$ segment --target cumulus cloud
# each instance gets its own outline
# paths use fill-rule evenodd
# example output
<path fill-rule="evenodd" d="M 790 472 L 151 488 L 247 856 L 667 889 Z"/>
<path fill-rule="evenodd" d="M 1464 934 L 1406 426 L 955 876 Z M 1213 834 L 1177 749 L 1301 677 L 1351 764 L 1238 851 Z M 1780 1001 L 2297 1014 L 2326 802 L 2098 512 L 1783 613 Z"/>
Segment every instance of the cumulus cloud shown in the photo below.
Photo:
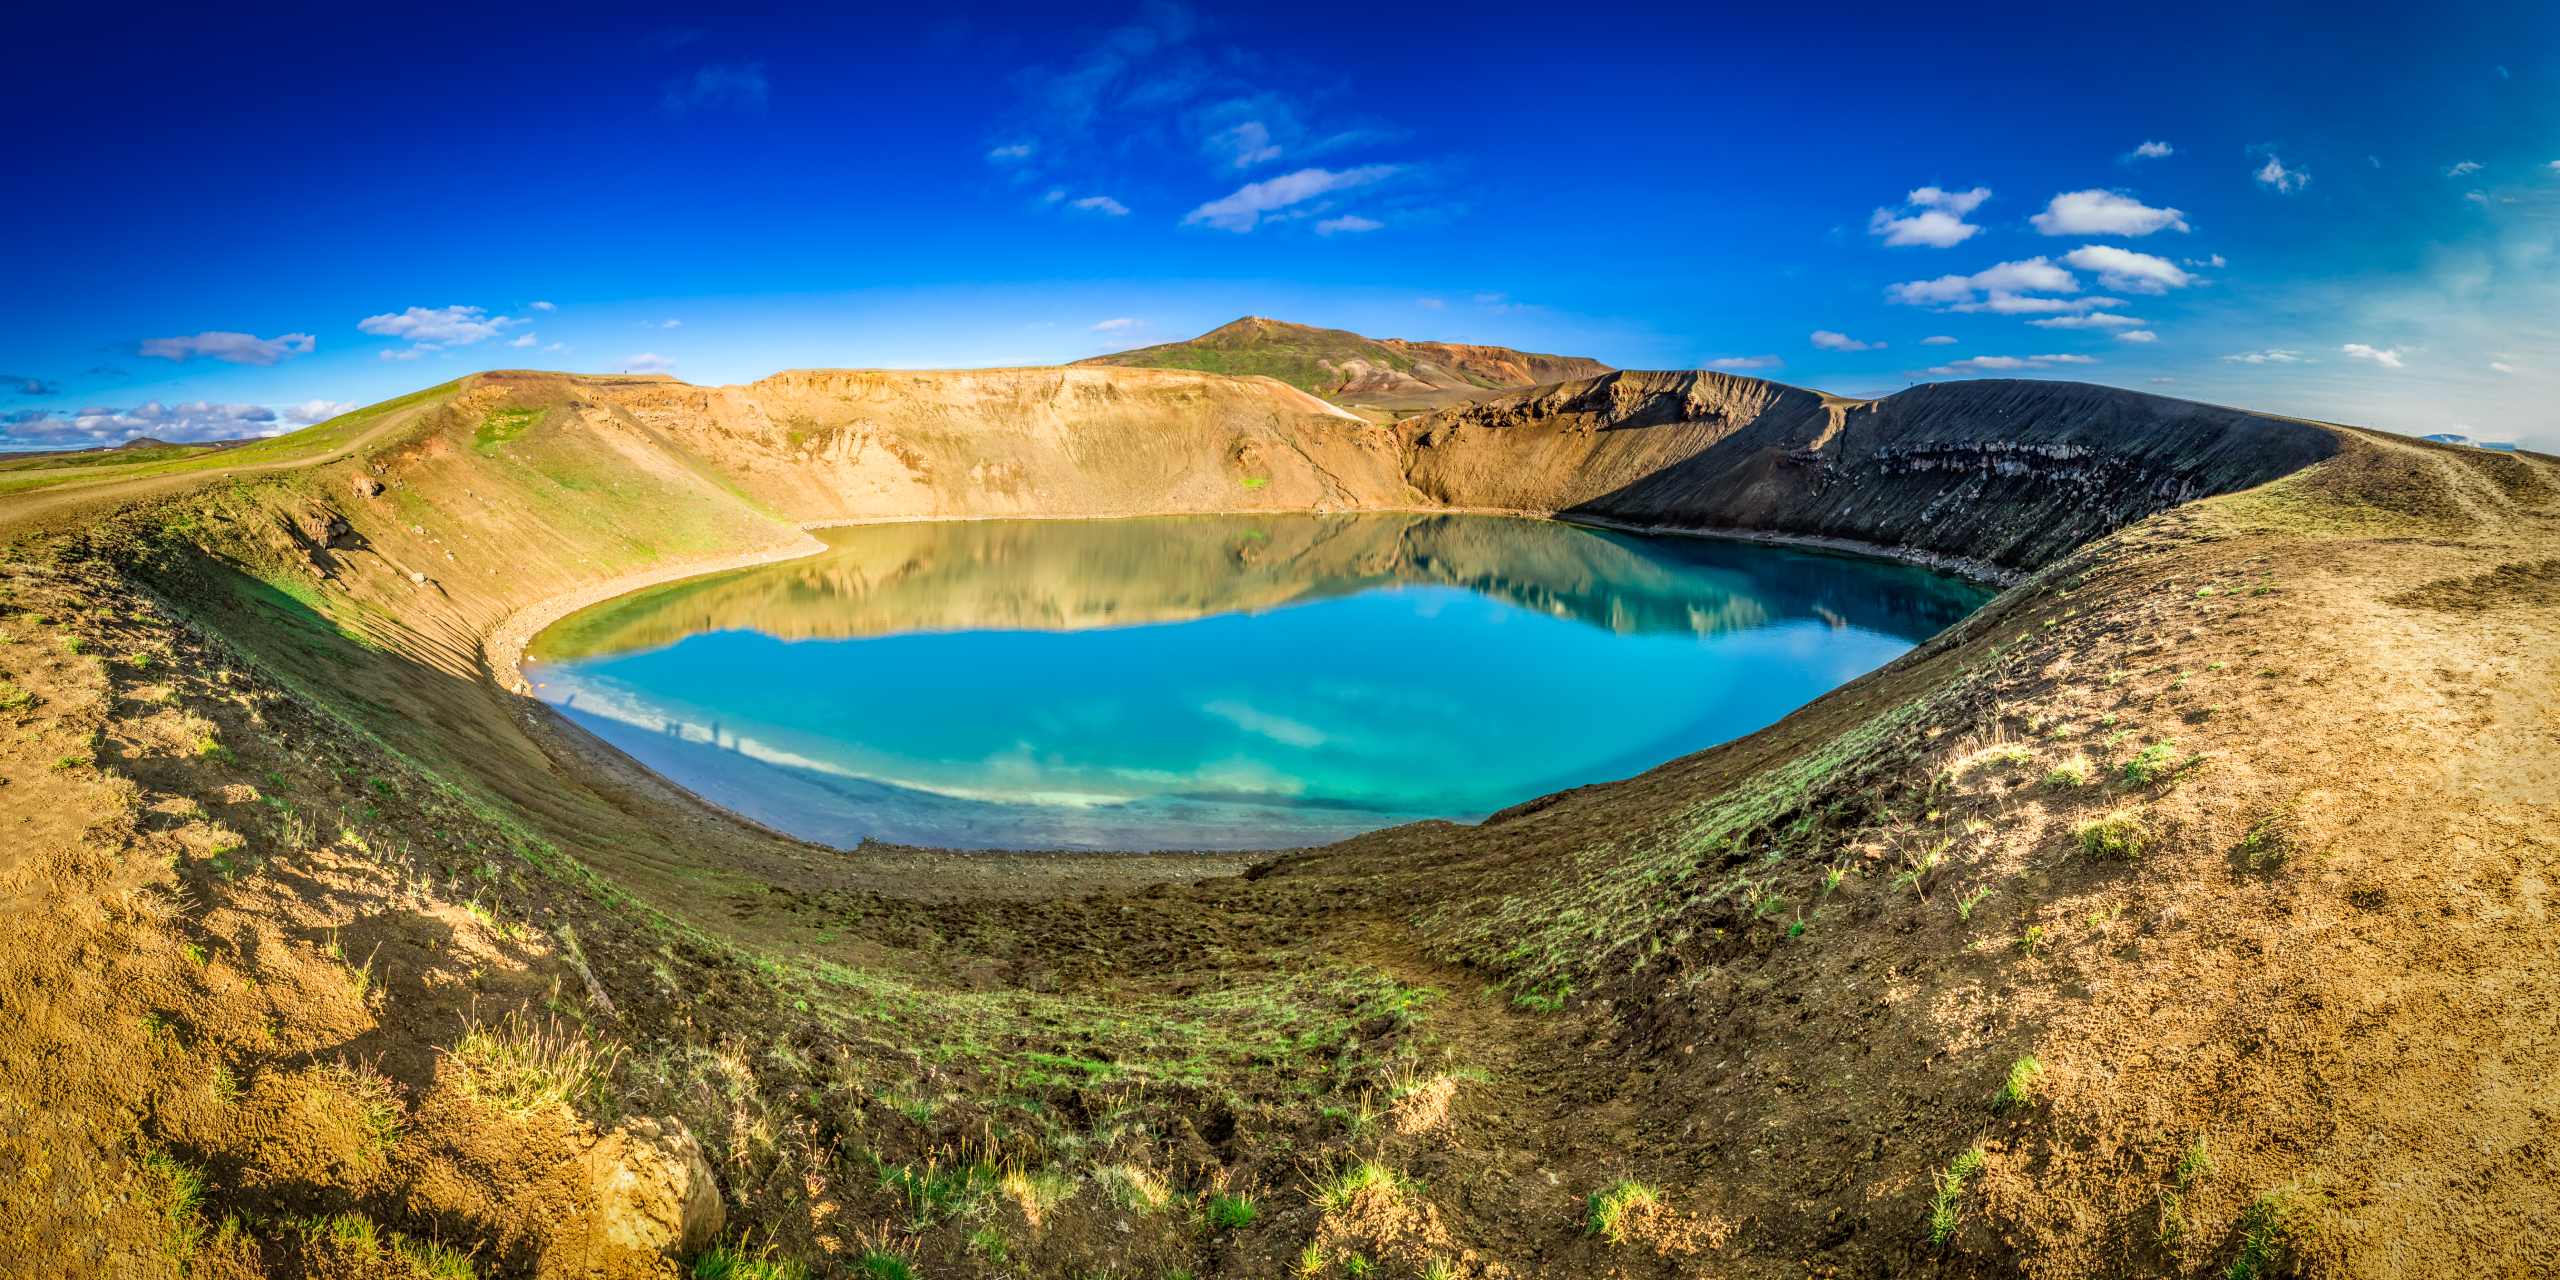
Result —
<path fill-rule="evenodd" d="M 2288 169 L 2277 156 L 2270 154 L 2265 163 L 2254 174 L 2255 181 L 2280 193 L 2290 194 L 2301 190 L 2310 180 L 2310 175 L 2305 171 L 2298 169 Z"/>
<path fill-rule="evenodd" d="M 527 333 L 510 341 L 509 346 L 517 349 L 532 348 L 539 344 L 536 334 Z"/>
<path fill-rule="evenodd" d="M 1881 237 L 1888 246 L 1952 247 L 1979 233 L 1981 228 L 1965 221 L 1965 217 L 1993 194 L 1986 186 L 1953 193 L 1931 185 L 1910 191 L 1900 209 L 1877 207 L 1870 218 L 1870 234 Z"/>
<path fill-rule="evenodd" d="M 2091 312 L 2079 314 L 2063 315 L 2031 320 L 2027 322 L 2032 327 L 2073 330 L 2086 329 L 2129 329 L 2139 327 L 2147 322 L 2131 316 L 2110 312 Z"/>
<path fill-rule="evenodd" d="M 1271 212 L 1332 192 L 1368 185 L 1388 178 L 1398 171 L 1398 165 L 1376 164 L 1336 171 L 1319 168 L 1303 169 L 1271 179 L 1250 183 L 1225 197 L 1199 205 L 1184 218 L 1185 225 L 1197 224 L 1237 233 L 1250 232 Z"/>
<path fill-rule="evenodd" d="M 2165 158 L 2175 154 L 2174 146 L 2164 141 L 2147 141 L 2140 144 L 2124 157 L 2128 161 L 2135 160 Z"/>
<path fill-rule="evenodd" d="M 1356 215 L 1345 215 L 1316 222 L 1315 230 L 1322 235 L 1331 235 L 1345 233 L 1365 233 L 1383 228 L 1385 224 L 1380 221 Z"/>
<path fill-rule="evenodd" d="M 2157 341 L 2158 335 L 2153 331 L 2145 329 L 2124 331 L 2115 334 L 2115 340 L 2123 342 L 2145 344 Z"/>
<path fill-rule="evenodd" d="M 2479 162 L 2468 160 L 2464 160 L 2455 163 L 2446 169 L 2445 176 L 2450 178 L 2466 176 L 2482 170 L 2485 166 Z"/>
<path fill-rule="evenodd" d="M 352 410 L 352 403 L 313 399 L 281 409 L 255 404 L 223 404 L 206 401 L 172 404 L 153 401 L 127 408 L 91 407 L 68 413 L 43 410 L 29 410 L 0 416 L 0 445 L 76 448 L 118 444 L 144 437 L 175 443 L 188 443 L 270 436 L 319 422 Z"/>
<path fill-rule="evenodd" d="M 1958 343 L 1958 339 L 1948 335 L 1931 335 L 1920 340 L 1923 345 L 1954 345 Z"/>
<path fill-rule="evenodd" d="M 316 339 L 308 333 L 291 333 L 272 338 L 259 338 L 250 334 L 224 331 L 207 331 L 196 335 L 143 340 L 138 349 L 141 356 L 181 362 L 199 356 L 237 364 L 271 366 L 293 355 L 308 353 L 314 349 Z"/>
<path fill-rule="evenodd" d="M 1132 317 L 1116 317 L 1097 322 L 1090 327 L 1090 332 L 1105 333 L 1121 333 L 1131 331 L 1139 327 L 1141 323 L 1139 319 Z"/>
<path fill-rule="evenodd" d="M 2403 368 L 2403 352 L 2395 348 L 2377 348 L 2363 343 L 2346 343 L 2341 349 L 2349 358 L 2371 362 L 2389 368 Z"/>
<path fill-rule="evenodd" d="M 990 148 L 985 154 L 987 161 L 1000 164 L 1018 162 L 1031 158 L 1036 150 L 1036 145 L 1028 141 L 1000 145 Z"/>
<path fill-rule="evenodd" d="M 552 302 L 538 300 L 529 304 L 529 309 L 538 312 L 552 312 L 557 310 L 556 306 Z"/>
<path fill-rule="evenodd" d="M 1106 195 L 1093 195 L 1069 201 L 1070 207 L 1080 210 L 1098 213 L 1113 217 L 1127 216 L 1130 210 L 1119 201 Z"/>
<path fill-rule="evenodd" d="M 768 103 L 769 85 L 762 63 L 706 64 L 689 75 L 668 80 L 663 87 L 662 104 L 667 113 L 678 115 L 704 109 L 761 110 Z"/>
<path fill-rule="evenodd" d="M 2250 364 L 2277 364 L 2310 363 L 2299 351 L 2287 349 L 2266 349 L 2257 351 L 2225 355 L 2221 358 L 2227 362 Z"/>
<path fill-rule="evenodd" d="M 377 353 L 378 359 L 388 361 L 412 361 L 418 359 L 426 352 L 437 348 L 422 346 L 415 346 L 407 348 L 385 348 Z"/>
<path fill-rule="evenodd" d="M 1886 344 L 1881 342 L 1869 343 L 1855 339 L 1844 333 L 1818 329 L 1810 335 L 1811 344 L 1819 349 L 1842 352 L 1853 352 L 1884 348 Z"/>
<path fill-rule="evenodd" d="M 2504 374 L 2512 374 L 2516 371 L 2511 364 L 2501 360 L 2494 360 L 2489 362 L 2488 367 L 2492 370 Z"/>
<path fill-rule="evenodd" d="M 1954 312 L 1986 311 L 1997 314 L 2029 314 L 2074 312 L 2122 304 L 2113 298 L 2069 299 L 2033 296 L 2078 292 L 2078 279 L 2068 270 L 2041 256 L 2033 258 L 2000 263 L 1970 275 L 1951 274 L 1928 280 L 1903 282 L 1887 286 L 1887 300 L 1904 305 L 1931 306 Z"/>
<path fill-rule="evenodd" d="M 512 317 L 488 315 L 483 308 L 472 306 L 453 306 L 430 308 L 412 306 L 401 312 L 376 315 L 360 320 L 357 326 L 361 332 L 439 346 L 469 345 L 498 335 L 503 329 L 526 322 Z"/>
<path fill-rule="evenodd" d="M 1729 357 L 1710 360 L 1704 365 L 1706 369 L 1733 372 L 1747 372 L 1780 368 L 1783 364 L 1783 359 L 1773 354 L 1768 355 Z"/>
<path fill-rule="evenodd" d="M 2024 356 L 1984 356 L 1972 357 L 1929 368 L 1926 372 L 1934 376 L 1962 376 L 1981 373 L 2040 369 L 2070 365 L 2085 365 L 2097 363 L 2093 357 L 2073 354 L 2047 354 Z"/>
<path fill-rule="evenodd" d="M 2031 216 L 2030 221 L 2040 233 L 2049 236 L 2072 235 L 2105 235 L 2139 237 L 2163 230 L 2190 231 L 2181 211 L 2175 208 L 2154 208 L 2124 194 L 2101 189 L 2088 189 L 2054 195 L 2045 211 Z"/>
<path fill-rule="evenodd" d="M 642 352 L 625 357 L 622 363 L 624 370 L 630 372 L 668 372 L 673 370 L 675 363 L 671 358 L 654 352 Z"/>
<path fill-rule="evenodd" d="M 2164 258 L 2110 246 L 2086 245 L 2065 256 L 2063 261 L 2070 266 L 2097 273 L 2102 287 L 2118 291 L 2159 294 L 2191 285 L 2195 281 L 2188 272 Z"/>

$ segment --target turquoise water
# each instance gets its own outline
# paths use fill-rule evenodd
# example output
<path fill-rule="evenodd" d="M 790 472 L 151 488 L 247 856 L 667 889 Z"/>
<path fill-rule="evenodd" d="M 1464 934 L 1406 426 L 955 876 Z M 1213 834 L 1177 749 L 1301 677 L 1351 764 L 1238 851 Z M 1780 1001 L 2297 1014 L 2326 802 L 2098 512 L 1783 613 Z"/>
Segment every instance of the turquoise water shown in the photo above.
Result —
<path fill-rule="evenodd" d="M 1897 564 L 1715 540 L 1636 537 L 1547 522 L 1473 516 L 1366 515 L 908 524 L 829 530 L 825 555 L 651 588 L 574 615 L 537 637 L 527 668 L 541 696 L 588 729 L 697 794 L 793 835 L 845 848 L 869 839 L 960 848 L 1202 849 L 1300 846 L 1425 817 L 1467 820 L 1573 785 L 1619 778 L 1756 729 L 1897 655 L 1974 608 L 1988 593 L 1951 577 Z"/>

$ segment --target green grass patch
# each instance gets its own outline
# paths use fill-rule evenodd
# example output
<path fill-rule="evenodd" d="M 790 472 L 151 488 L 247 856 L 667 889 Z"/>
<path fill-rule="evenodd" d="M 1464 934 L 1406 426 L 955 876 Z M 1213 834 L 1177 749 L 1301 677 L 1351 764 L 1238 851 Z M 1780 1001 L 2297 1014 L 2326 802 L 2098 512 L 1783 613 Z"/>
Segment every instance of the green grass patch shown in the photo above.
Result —
<path fill-rule="evenodd" d="M 2035 1101 L 2045 1069 L 2038 1059 L 2030 1055 L 2017 1058 L 2010 1067 L 1995 1104 L 1999 1109 L 2006 1110 L 2027 1106 Z"/>
<path fill-rule="evenodd" d="M 1986 1157 L 1982 1148 L 1976 1146 L 1956 1156 L 1943 1171 L 1933 1175 L 1933 1193 L 1928 1207 L 1927 1227 L 1930 1243 L 1942 1246 L 1952 1239 L 1961 1223 L 1964 1192 L 1969 1181 L 1985 1167 Z"/>
<path fill-rule="evenodd" d="M 712 1247 L 694 1258 L 686 1274 L 693 1280 L 808 1280 L 808 1271 L 801 1263 L 771 1257 L 770 1251 L 751 1254 L 729 1247 Z"/>
<path fill-rule="evenodd" d="M 2083 852 L 2091 856 L 2127 861 L 2139 858 L 2149 843 L 2150 832 L 2140 815 L 2131 810 L 2117 810 L 2101 817 L 2083 822 L 2074 828 L 2074 835 Z"/>
<path fill-rule="evenodd" d="M 1251 1226 L 1258 1216 L 1258 1207 L 1250 1195 L 1219 1193 L 1211 1196 L 1204 1205 L 1204 1214 L 1210 1226 L 1222 1230 L 1237 1230 Z"/>
<path fill-rule="evenodd" d="M 1586 1232 L 1613 1246 L 1625 1243 L 1631 1231 L 1630 1217 L 1638 1213 L 1651 1210 L 1661 1205 L 1661 1196 L 1657 1188 L 1630 1180 L 1621 1179 L 1589 1197 L 1586 1203 Z"/>
<path fill-rule="evenodd" d="M 545 411 L 539 408 L 494 410 L 485 416 L 475 432 L 474 447 L 483 454 L 494 454 L 500 446 L 520 436 L 540 421 Z"/>
<path fill-rule="evenodd" d="M 2238 1252 L 2226 1273 L 2226 1280 L 2254 1280 L 2292 1274 L 2302 1261 L 2302 1250 L 2317 1234 L 2316 1216 L 2321 1197 L 2296 1183 L 2268 1190 L 2243 1211 L 2236 1225 L 2239 1236 Z"/>

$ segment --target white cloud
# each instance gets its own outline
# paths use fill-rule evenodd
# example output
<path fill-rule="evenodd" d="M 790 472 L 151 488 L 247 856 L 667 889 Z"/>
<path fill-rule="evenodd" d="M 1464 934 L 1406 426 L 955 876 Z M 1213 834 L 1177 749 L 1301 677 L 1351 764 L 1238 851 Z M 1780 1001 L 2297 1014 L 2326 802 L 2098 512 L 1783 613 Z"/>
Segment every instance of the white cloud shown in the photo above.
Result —
<path fill-rule="evenodd" d="M 2347 343 L 2340 348 L 2349 358 L 2367 361 L 2389 368 L 2403 368 L 2403 352 L 2395 348 L 2386 349 L 2377 348 L 2361 343 Z"/>
<path fill-rule="evenodd" d="M 1995 292 L 1983 300 L 1946 306 L 1943 310 L 1956 313 L 1985 313 L 2001 315 L 2042 315 L 2086 313 L 2098 309 L 2125 306 L 2124 300 L 2102 295 L 2062 298 L 2017 295 L 2003 292 Z"/>
<path fill-rule="evenodd" d="M 763 109 L 770 93 L 762 63 L 708 64 L 698 69 L 690 76 L 675 78 L 665 82 L 661 103 L 668 113 L 680 115 L 697 109 L 726 108 L 745 111 Z"/>
<path fill-rule="evenodd" d="M 2228 265 L 2224 256 L 2217 253 L 2201 259 L 2182 259 L 2182 265 L 2192 268 L 2205 269 L 2205 268 L 2220 269 Z"/>
<path fill-rule="evenodd" d="M 552 302 L 538 300 L 529 304 L 529 309 L 538 312 L 552 312 L 557 310 L 556 306 Z"/>
<path fill-rule="evenodd" d="M 187 443 L 271 436 L 334 417 L 355 408 L 348 402 L 312 400 L 281 409 L 255 404 L 223 404 L 201 401 L 172 405 L 154 401 L 128 408 L 88 407 L 70 413 L 32 409 L 0 416 L 0 443 L 63 448 L 78 448 L 117 444 L 145 437 L 176 443 Z"/>
<path fill-rule="evenodd" d="M 138 352 L 141 356 L 181 362 L 199 356 L 236 364 L 271 366 L 293 355 L 308 353 L 314 349 L 316 339 L 308 333 L 291 333 L 272 338 L 259 338 L 250 334 L 224 331 L 207 331 L 192 336 L 146 339 L 140 344 Z"/>
<path fill-rule="evenodd" d="M 2164 141 L 2144 141 L 2125 156 L 2126 160 L 2167 158 L 2175 153 L 2174 146 Z"/>
<path fill-rule="evenodd" d="M 2485 206 L 2491 203 L 2490 197 L 2484 192 L 2479 190 L 2473 190 L 2466 193 L 2463 197 L 2466 201 Z"/>
<path fill-rule="evenodd" d="M 2031 216 L 2030 221 L 2043 235 L 2104 235 L 2140 237 L 2165 229 L 2186 232 L 2190 230 L 2180 209 L 2151 207 L 2129 196 L 2101 189 L 2088 189 L 2054 195 L 2045 211 Z"/>
<path fill-rule="evenodd" d="M 433 309 L 413 306 L 402 312 L 371 316 L 359 321 L 357 328 L 365 333 L 443 345 L 469 345 L 497 335 L 505 328 L 527 322 L 507 316 L 490 316 L 481 307 L 453 306 Z"/>
<path fill-rule="evenodd" d="M 2550 162 L 2548 167 L 2556 174 L 2560 174 L 2560 160 L 2555 160 Z"/>
<path fill-rule="evenodd" d="M 1274 143 L 1269 126 L 1260 120 L 1247 120 L 1212 135 L 1205 144 L 1214 152 L 1225 154 L 1234 169 L 1247 169 L 1275 159 L 1282 155 L 1282 148 Z"/>
<path fill-rule="evenodd" d="M 2031 320 L 2027 322 L 2030 326 L 2049 329 L 2127 329 L 2139 327 L 2147 322 L 2131 316 L 2108 312 L 2091 312 Z"/>
<path fill-rule="evenodd" d="M 2193 277 L 2180 267 L 2164 258 L 2105 245 L 2086 245 L 2065 256 L 2063 261 L 2071 266 L 2098 273 L 2101 286 L 2110 289 L 2131 292 L 2158 294 L 2194 284 Z"/>
<path fill-rule="evenodd" d="M 513 348 L 530 348 L 538 345 L 538 337 L 530 332 L 512 340 L 508 345 Z"/>
<path fill-rule="evenodd" d="M 386 348 L 378 352 L 378 359 L 389 361 L 414 361 L 428 351 L 438 349 L 424 346 L 414 346 L 407 348 Z"/>
<path fill-rule="evenodd" d="M 2114 335 L 2116 340 L 2122 342 L 2147 344 L 2157 341 L 2158 335 L 2154 331 L 2143 329 L 2120 332 Z"/>
<path fill-rule="evenodd" d="M 2093 357 L 2073 354 L 2048 354 L 2024 356 L 1983 356 L 1973 357 L 1929 368 L 1926 372 L 1935 376 L 1960 376 L 1979 373 L 2039 369 L 2069 365 L 2085 365 L 2097 363 Z"/>
<path fill-rule="evenodd" d="M 662 329 L 669 330 L 680 328 L 683 322 L 679 319 L 675 318 L 670 318 L 663 321 L 658 327 Z"/>
<path fill-rule="evenodd" d="M 2487 366 L 2494 371 L 2504 374 L 2512 374 L 2516 371 L 2512 365 L 2504 361 L 2493 360 Z"/>
<path fill-rule="evenodd" d="M 1857 340 L 1844 333 L 1818 329 L 1810 335 L 1811 344 L 1819 349 L 1842 352 L 1852 352 L 1883 348 L 1887 345 L 1881 342 L 1871 343 Z"/>
<path fill-rule="evenodd" d="M 1954 345 L 1958 343 L 1958 339 L 1952 336 L 1944 335 L 1931 335 L 1920 340 L 1923 345 Z"/>
<path fill-rule="evenodd" d="M 994 146 L 985 153 L 985 157 L 990 163 L 1007 164 L 1026 160 L 1034 155 L 1037 146 L 1029 141 Z"/>
<path fill-rule="evenodd" d="M 1331 235 L 1341 233 L 1363 233 L 1380 229 L 1385 226 L 1383 222 L 1356 215 L 1345 215 L 1317 222 L 1315 229 L 1320 235 Z"/>
<path fill-rule="evenodd" d="M 1422 308 L 1432 310 L 1445 310 L 1447 305 L 1446 300 L 1436 297 L 1425 297 L 1416 300 L 1416 305 Z"/>
<path fill-rule="evenodd" d="M 1123 217 L 1128 215 L 1130 211 L 1125 205 L 1113 198 L 1105 195 L 1094 195 L 1076 199 L 1070 202 L 1071 208 L 1098 213 L 1113 217 Z"/>
<path fill-rule="evenodd" d="M 2306 171 L 2286 168 L 2277 156 L 2270 154 L 2265 164 L 2255 172 L 2254 177 L 2257 182 L 2278 192 L 2289 194 L 2301 190 L 2310 180 L 2310 176 Z"/>
<path fill-rule="evenodd" d="M 1118 333 L 1134 330 L 1140 326 L 1141 321 L 1133 317 L 1117 317 L 1100 321 L 1090 326 L 1090 331 L 1101 333 Z"/>
<path fill-rule="evenodd" d="M 2250 364 L 2277 364 L 2312 363 L 2295 350 L 2283 349 L 2266 349 L 2258 351 L 2226 355 L 2221 358 L 2227 362 Z"/>
<path fill-rule="evenodd" d="M 1783 360 L 1774 354 L 1742 357 L 1728 357 L 1707 361 L 1704 367 L 1713 370 L 1733 372 L 1746 372 L 1773 369 L 1783 366 Z"/>
<path fill-rule="evenodd" d="M 1882 237 L 1886 245 L 1896 247 L 1921 246 L 1945 248 L 1958 244 L 1981 232 L 1981 227 L 1965 222 L 1965 217 L 1992 195 L 1988 188 L 1978 187 L 1955 193 L 1931 185 L 1910 191 L 1901 210 L 1878 207 L 1870 218 L 1870 234 Z"/>
<path fill-rule="evenodd" d="M 2460 177 L 2481 171 L 2485 166 L 2479 162 L 2468 160 L 2463 160 L 2451 165 L 2445 172 L 2446 177 Z"/>
<path fill-rule="evenodd" d="M 642 352 L 625 357 L 621 365 L 627 372 L 668 372 L 674 368 L 674 361 L 669 357 L 652 352 Z"/>
<path fill-rule="evenodd" d="M 1904 282 L 1887 286 L 1887 300 L 1901 304 L 1943 306 L 1953 310 L 2004 309 L 1984 301 L 1980 295 L 2017 300 L 2019 294 L 2076 292 L 2079 284 L 2073 274 L 2042 256 L 1997 264 L 1971 275 L 1948 275 L 1929 280 Z M 2081 309 L 2049 300 L 2024 300 L 2030 303 L 2018 310 L 2056 310 Z"/>
<path fill-rule="evenodd" d="M 1199 224 L 1239 233 L 1252 231 L 1266 213 L 1329 193 L 1378 182 L 1398 172 L 1398 166 L 1378 164 L 1338 171 L 1310 168 L 1246 185 L 1227 196 L 1200 205 L 1185 216 L 1184 225 Z"/>

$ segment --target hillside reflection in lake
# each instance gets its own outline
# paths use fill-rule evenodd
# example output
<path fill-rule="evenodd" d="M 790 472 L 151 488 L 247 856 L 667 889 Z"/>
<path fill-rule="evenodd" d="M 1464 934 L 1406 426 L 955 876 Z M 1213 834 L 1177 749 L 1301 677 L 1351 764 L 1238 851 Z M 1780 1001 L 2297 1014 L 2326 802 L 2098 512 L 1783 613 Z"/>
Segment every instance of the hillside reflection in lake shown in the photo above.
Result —
<path fill-rule="evenodd" d="M 827 530 L 824 555 L 650 588 L 570 616 L 536 639 L 526 666 L 542 697 L 606 740 L 702 796 L 802 838 L 848 847 L 865 838 L 962 848 L 1253 848 L 1308 844 L 1420 818 L 1471 819 L 1556 789 L 1628 775 L 1750 731 L 1886 661 L 1972 610 L 1986 591 L 1912 566 L 1724 541 L 1638 537 L 1547 522 L 1478 516 L 1356 515 L 894 524 Z"/>

